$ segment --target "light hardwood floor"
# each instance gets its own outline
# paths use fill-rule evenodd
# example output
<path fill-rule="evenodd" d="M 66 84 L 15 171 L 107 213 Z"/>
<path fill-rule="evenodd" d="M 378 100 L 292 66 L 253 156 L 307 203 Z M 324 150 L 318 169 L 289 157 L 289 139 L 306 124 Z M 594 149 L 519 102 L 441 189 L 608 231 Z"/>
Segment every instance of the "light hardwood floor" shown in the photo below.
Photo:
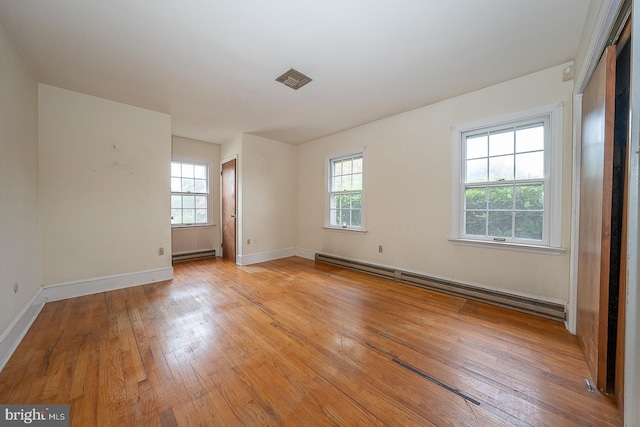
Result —
<path fill-rule="evenodd" d="M 621 425 L 620 418 L 613 399 L 586 390 L 587 367 L 576 339 L 559 323 L 295 257 L 246 267 L 215 259 L 175 264 L 175 280 L 55 302 L 47 304 L 0 376 L 0 403 L 68 403 L 72 426 L 137 426 L 332 425 L 347 426 L 412 425 L 499 426 L 503 425 L 594 426 Z"/>

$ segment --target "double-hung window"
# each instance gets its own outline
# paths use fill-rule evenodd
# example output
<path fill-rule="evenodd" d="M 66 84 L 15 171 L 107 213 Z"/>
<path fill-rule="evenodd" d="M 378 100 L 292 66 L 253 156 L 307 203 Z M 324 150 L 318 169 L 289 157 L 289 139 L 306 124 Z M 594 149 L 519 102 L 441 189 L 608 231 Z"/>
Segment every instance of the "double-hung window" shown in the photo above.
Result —
<path fill-rule="evenodd" d="M 557 105 L 478 124 L 458 127 L 454 133 L 454 144 L 458 145 L 456 170 L 458 181 L 454 215 L 456 219 L 454 237 L 467 240 L 519 244 L 531 246 L 559 247 L 559 229 L 561 202 L 561 106 Z"/>
<path fill-rule="evenodd" d="M 209 195 L 209 181 L 208 164 L 204 163 L 184 162 L 175 161 L 171 163 L 171 225 L 176 226 L 204 225 L 209 223 L 208 201 Z"/>
<path fill-rule="evenodd" d="M 364 151 L 352 154 L 328 159 L 328 179 L 327 206 L 325 218 L 325 225 L 330 228 L 336 228 L 360 231 L 364 230 L 363 199 Z"/>

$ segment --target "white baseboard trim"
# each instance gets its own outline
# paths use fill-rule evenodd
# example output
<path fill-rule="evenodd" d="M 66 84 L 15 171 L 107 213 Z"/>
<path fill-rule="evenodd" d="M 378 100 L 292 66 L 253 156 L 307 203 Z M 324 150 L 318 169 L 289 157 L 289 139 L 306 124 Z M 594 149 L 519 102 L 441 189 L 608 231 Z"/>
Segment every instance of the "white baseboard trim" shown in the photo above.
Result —
<path fill-rule="evenodd" d="M 242 266 L 254 264 L 262 262 L 270 261 L 283 258 L 291 257 L 295 255 L 295 248 L 288 248 L 279 250 L 259 253 L 246 255 L 236 255 L 236 264 Z"/>
<path fill-rule="evenodd" d="M 88 295 L 108 291 L 173 279 L 173 267 L 157 269 L 85 280 L 44 286 L 38 290 L 28 303 L 0 336 L 0 371 L 2 371 L 44 306 L 48 302 Z"/>
<path fill-rule="evenodd" d="M 54 301 L 82 296 L 146 284 L 173 279 L 173 267 L 168 267 L 164 268 L 124 274 L 103 277 L 44 286 L 44 294 L 46 301 Z"/>
<path fill-rule="evenodd" d="M 295 256 L 301 257 L 310 260 L 315 260 L 315 257 L 316 251 L 312 251 L 307 249 L 301 248 L 297 248 L 296 246 L 295 251 Z"/>
<path fill-rule="evenodd" d="M 32 298 L 0 336 L 0 371 L 2 371 L 35 320 L 46 302 L 44 297 L 43 288 L 39 288 Z"/>

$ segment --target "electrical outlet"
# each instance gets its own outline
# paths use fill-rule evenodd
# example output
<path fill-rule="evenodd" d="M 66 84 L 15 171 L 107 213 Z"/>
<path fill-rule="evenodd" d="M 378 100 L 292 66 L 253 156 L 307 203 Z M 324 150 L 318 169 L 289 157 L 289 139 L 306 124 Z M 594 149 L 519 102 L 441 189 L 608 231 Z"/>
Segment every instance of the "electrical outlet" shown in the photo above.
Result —
<path fill-rule="evenodd" d="M 250 245 L 251 243 L 251 239 L 249 239 L 251 238 L 247 239 L 247 245 Z"/>
<path fill-rule="evenodd" d="M 16 281 L 13 285 L 13 289 L 14 293 L 17 293 L 19 289 L 19 283 L 17 282 Z"/>
<path fill-rule="evenodd" d="M 380 244 L 378 249 L 379 253 L 383 253 L 383 246 L 381 245 Z"/>
<path fill-rule="evenodd" d="M 258 244 L 258 239 L 257 238 L 253 238 L 253 242 L 254 246 L 256 244 Z"/>
<path fill-rule="evenodd" d="M 158 250 L 158 255 L 160 256 L 164 255 L 164 247 L 160 247 Z"/>

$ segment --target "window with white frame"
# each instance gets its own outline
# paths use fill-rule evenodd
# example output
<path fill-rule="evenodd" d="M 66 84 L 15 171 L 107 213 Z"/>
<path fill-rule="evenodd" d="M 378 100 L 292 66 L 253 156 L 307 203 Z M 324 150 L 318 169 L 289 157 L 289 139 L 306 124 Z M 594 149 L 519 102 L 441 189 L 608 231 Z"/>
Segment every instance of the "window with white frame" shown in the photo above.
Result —
<path fill-rule="evenodd" d="M 561 202 L 561 104 L 480 123 L 455 128 L 454 143 L 458 145 L 456 170 L 459 181 L 453 215 L 457 218 L 455 237 L 461 239 L 542 246 L 559 246 L 559 229 Z"/>
<path fill-rule="evenodd" d="M 209 188 L 209 183 L 208 164 L 202 163 L 173 161 L 171 164 L 171 225 L 176 226 L 201 225 L 208 224 L 209 220 L 208 206 Z"/>
<path fill-rule="evenodd" d="M 364 225 L 363 210 L 363 184 L 364 162 L 364 151 L 354 153 L 354 154 L 328 159 L 328 183 L 326 219 L 326 227 L 356 230 L 363 230 Z"/>

